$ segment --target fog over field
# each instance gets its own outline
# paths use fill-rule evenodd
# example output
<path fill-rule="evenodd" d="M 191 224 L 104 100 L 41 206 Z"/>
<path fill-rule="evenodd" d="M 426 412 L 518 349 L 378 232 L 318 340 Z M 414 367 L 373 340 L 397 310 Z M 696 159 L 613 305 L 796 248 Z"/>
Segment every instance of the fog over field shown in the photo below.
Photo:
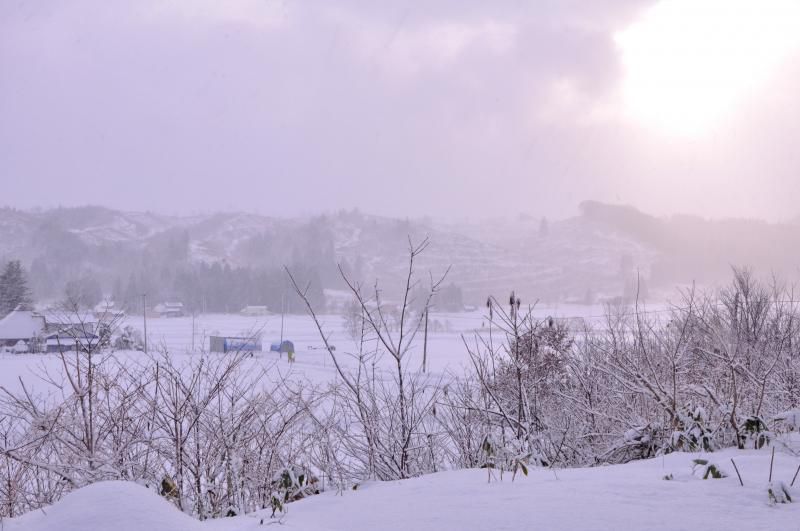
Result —
<path fill-rule="evenodd" d="M 800 519 L 800 154 L 800 3 L 794 0 L 500 0 L 362 1 L 356 0 L 8 0 L 0 1 L 0 530 L 260 529 L 268 525 L 307 530 L 353 529 L 787 529 Z"/>

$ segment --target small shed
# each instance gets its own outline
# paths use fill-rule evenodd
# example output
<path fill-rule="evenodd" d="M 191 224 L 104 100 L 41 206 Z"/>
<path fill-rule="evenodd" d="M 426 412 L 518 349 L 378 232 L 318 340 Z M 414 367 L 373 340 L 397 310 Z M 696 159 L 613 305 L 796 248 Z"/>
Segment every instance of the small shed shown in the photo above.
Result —
<path fill-rule="evenodd" d="M 240 337 L 230 336 L 226 337 L 220 336 L 210 336 L 210 351 L 219 353 L 238 352 L 258 352 L 262 351 L 262 346 L 261 341 L 256 338 L 250 337 Z"/>

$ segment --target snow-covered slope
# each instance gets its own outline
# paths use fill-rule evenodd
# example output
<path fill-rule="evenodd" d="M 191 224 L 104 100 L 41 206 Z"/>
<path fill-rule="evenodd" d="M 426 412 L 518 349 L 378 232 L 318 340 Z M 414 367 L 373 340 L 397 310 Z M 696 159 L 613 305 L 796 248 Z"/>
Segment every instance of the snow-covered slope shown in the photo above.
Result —
<path fill-rule="evenodd" d="M 319 531 L 418 530 L 422 531 L 475 530 L 706 530 L 791 530 L 800 527 L 800 484 L 790 491 L 796 503 L 769 505 L 767 495 L 770 456 L 768 451 L 725 451 L 702 456 L 718 464 L 729 477 L 706 481 L 692 474 L 691 463 L 697 454 L 677 453 L 654 459 L 615 466 L 570 470 L 531 469 L 529 476 L 488 483 L 486 470 L 450 471 L 402 481 L 362 484 L 357 490 L 340 493 L 330 492 L 291 504 L 278 527 L 287 530 Z M 143 486 L 109 481 L 81 489 L 47 509 L 4 522 L 6 531 L 37 531 L 56 528 L 62 531 L 205 530 L 227 531 L 264 529 L 264 524 L 276 523 L 267 512 L 201 523 L 193 521 Z M 775 458 L 774 481 L 790 482 L 800 458 L 779 452 Z M 745 484 L 740 486 L 730 459 L 734 457 Z M 670 473 L 673 479 L 662 479 Z"/>
<path fill-rule="evenodd" d="M 612 232 L 601 226 L 588 225 L 579 218 L 551 222 L 548 236 L 539 235 L 538 221 L 490 221 L 478 223 L 446 223 L 429 219 L 396 219 L 353 212 L 342 212 L 309 218 L 285 219 L 256 214 L 234 212 L 187 216 L 170 216 L 151 213 L 117 211 L 100 207 L 86 207 L 31 211 L 0 209 L 0 260 L 18 258 L 29 268 L 35 260 L 52 268 L 57 264 L 66 270 L 91 270 L 108 286 L 115 277 L 129 278 L 129 265 L 168 259 L 210 263 L 223 262 L 233 266 L 279 266 L 297 260 L 314 260 L 323 255 L 330 264 L 344 261 L 368 283 L 379 277 L 384 287 L 402 283 L 407 257 L 409 237 L 416 243 L 429 236 L 431 244 L 418 263 L 420 270 L 440 274 L 450 267 L 449 280 L 461 286 L 470 302 L 482 301 L 490 293 L 499 294 L 515 288 L 530 303 L 535 298 L 550 300 L 582 298 L 590 289 L 597 293 L 617 295 L 622 287 L 619 275 L 621 257 L 629 256 L 632 264 L 646 274 L 655 254 L 647 245 Z"/>
<path fill-rule="evenodd" d="M 651 460 L 601 468 L 560 470 L 532 469 L 528 477 L 519 477 L 512 483 L 508 474 L 502 482 L 487 483 L 487 473 L 481 469 L 447 472 L 404 481 L 368 485 L 361 491 L 347 493 L 343 496 L 328 495 L 309 499 L 291 505 L 287 521 L 289 529 L 335 530 L 339 529 L 434 530 L 540 529 L 545 530 L 732 530 L 736 529 L 759 530 L 795 529 L 800 525 L 800 488 L 794 489 L 798 503 L 772 507 L 767 504 L 766 487 L 770 456 L 765 452 L 728 452 L 707 455 L 730 475 L 722 480 L 702 480 L 691 476 L 691 461 L 695 455 L 680 453 Z M 800 459 L 779 455 L 776 459 L 775 478 L 789 482 Z M 745 488 L 740 487 L 729 458 L 734 456 L 745 481 Z M 669 481 L 662 479 L 669 472 L 676 479 Z"/>
<path fill-rule="evenodd" d="M 111 481 L 93 484 L 73 492 L 52 506 L 39 511 L 35 511 L 3 523 L 3 531 L 191 531 L 204 529 L 199 522 L 179 511 L 166 500 L 144 487 L 132 482 Z"/>
<path fill-rule="evenodd" d="M 767 223 L 751 220 L 709 220 L 685 217 L 657 218 L 628 207 L 590 203 L 578 217 L 548 221 L 533 217 L 448 222 L 428 218 L 398 219 L 349 211 L 291 219 L 241 212 L 227 212 L 189 216 L 173 216 L 144 212 L 127 212 L 98 207 L 62 208 L 39 211 L 23 211 L 0 207 L 0 259 L 20 258 L 28 267 L 38 260 L 40 273 L 44 266 L 99 274 L 107 288 L 116 277 L 127 279 L 132 271 L 128 264 L 148 263 L 158 270 L 174 269 L 179 262 L 225 263 L 231 266 L 279 267 L 291 262 L 325 262 L 335 276 L 335 263 L 344 262 L 368 284 L 379 277 L 384 287 L 401 282 L 406 263 L 409 236 L 416 243 L 429 236 L 431 244 L 418 263 L 420 270 L 438 275 L 451 266 L 450 280 L 461 286 L 469 303 L 478 304 L 489 294 L 498 295 L 514 289 L 527 303 L 537 299 L 549 302 L 602 300 L 622 295 L 639 276 L 643 293 L 656 289 L 671 293 L 676 285 L 709 285 L 730 279 L 730 265 L 747 266 L 761 272 L 773 271 L 793 281 L 800 256 L 800 233 L 796 225 Z M 68 280 L 51 271 L 55 284 Z"/>

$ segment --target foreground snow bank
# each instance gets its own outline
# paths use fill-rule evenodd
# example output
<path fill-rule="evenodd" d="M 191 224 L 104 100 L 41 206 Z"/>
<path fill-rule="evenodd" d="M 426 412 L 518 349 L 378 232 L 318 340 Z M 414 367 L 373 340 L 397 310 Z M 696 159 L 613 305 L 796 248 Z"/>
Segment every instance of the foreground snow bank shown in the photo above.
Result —
<path fill-rule="evenodd" d="M 678 453 L 659 458 L 616 466 L 563 470 L 531 469 L 528 477 L 488 484 L 486 471 L 466 470 L 442 473 L 404 481 L 369 485 L 363 491 L 349 492 L 342 496 L 326 494 L 291 504 L 286 522 L 291 530 L 381 529 L 386 530 L 512 530 L 531 529 L 554 530 L 758 530 L 798 529 L 800 522 L 800 477 L 791 490 L 795 503 L 769 506 L 767 494 L 770 455 L 767 451 L 734 451 L 730 450 L 701 456 L 718 464 L 728 478 L 704 480 L 692 475 L 692 462 L 699 454 Z M 776 454 L 773 479 L 790 483 L 800 459 L 783 454 Z M 741 488 L 730 460 L 732 456 L 735 460 L 746 486 Z M 673 480 L 662 479 L 671 473 Z"/>
<path fill-rule="evenodd" d="M 750 530 L 798 529 L 800 518 L 800 479 L 790 491 L 795 503 L 770 506 L 767 495 L 770 455 L 768 451 L 728 451 L 702 455 L 681 453 L 625 465 L 569 470 L 530 469 L 530 476 L 487 483 L 486 470 L 466 470 L 446 472 L 403 481 L 367 484 L 342 494 L 327 493 L 288 505 L 289 512 L 277 528 L 289 531 L 372 530 L 511 530 L 534 529 L 559 530 Z M 152 492 L 132 483 L 104 482 L 76 491 L 51 507 L 4 523 L 4 531 L 35 531 L 55 529 L 63 531 L 131 531 L 135 530 L 230 531 L 266 529 L 263 524 L 278 523 L 268 517 L 269 512 L 200 523 L 186 516 Z M 800 458 L 777 453 L 772 480 L 790 483 Z M 727 478 L 702 480 L 700 471 L 692 472 L 692 460 L 701 457 L 718 465 Z M 729 458 L 734 457 L 746 486 L 741 487 Z"/>
<path fill-rule="evenodd" d="M 4 523 L 3 531 L 140 531 L 144 530 L 161 531 L 194 531 L 204 529 L 201 523 L 181 512 L 166 500 L 142 486 L 131 482 L 109 481 L 94 484 L 72 492 L 50 507 L 29 513 Z"/>

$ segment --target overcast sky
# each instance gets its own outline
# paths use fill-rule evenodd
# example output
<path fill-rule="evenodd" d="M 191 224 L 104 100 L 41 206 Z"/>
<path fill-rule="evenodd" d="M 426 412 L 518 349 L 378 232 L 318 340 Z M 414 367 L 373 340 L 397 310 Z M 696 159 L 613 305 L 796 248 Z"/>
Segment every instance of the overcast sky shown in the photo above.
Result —
<path fill-rule="evenodd" d="M 398 216 L 570 215 L 584 198 L 629 203 L 656 214 L 683 212 L 712 216 L 755 216 L 783 220 L 800 214 L 800 52 L 800 16 L 785 0 L 765 0 L 754 15 L 739 0 L 681 0 L 403 1 L 112 1 L 1 0 L 0 9 L 0 204 L 21 207 L 97 204 L 126 209 L 179 213 L 234 209 L 289 215 L 356 207 L 369 212 Z"/>

